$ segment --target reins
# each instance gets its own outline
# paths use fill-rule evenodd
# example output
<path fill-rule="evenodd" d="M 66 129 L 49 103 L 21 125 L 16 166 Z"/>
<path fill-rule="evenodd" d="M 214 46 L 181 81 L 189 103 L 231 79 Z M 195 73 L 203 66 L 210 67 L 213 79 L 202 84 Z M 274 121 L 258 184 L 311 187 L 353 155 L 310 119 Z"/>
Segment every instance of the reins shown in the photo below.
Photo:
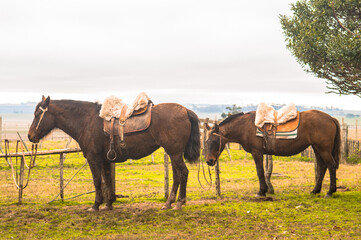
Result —
<path fill-rule="evenodd" d="M 212 186 L 212 179 L 211 172 L 209 166 L 208 167 L 209 178 L 210 180 L 208 181 L 205 174 L 204 167 L 204 163 L 202 163 L 205 161 L 203 156 L 203 160 L 202 162 L 202 158 L 203 154 L 201 154 L 200 160 L 198 166 L 198 175 L 197 173 L 198 181 L 199 183 L 203 190 L 204 189 L 205 189 L 202 184 L 200 180 L 200 169 L 202 164 L 202 169 L 204 178 L 206 182 L 209 187 L 207 190 L 210 190 Z"/>
<path fill-rule="evenodd" d="M 200 169 L 202 164 L 202 168 L 204 179 L 206 180 L 207 184 L 210 187 L 206 190 L 209 190 L 212 186 L 212 178 L 210 169 L 209 165 L 208 167 L 209 179 L 211 180 L 208 181 L 205 174 L 204 168 L 204 164 L 203 162 L 205 161 L 204 156 L 202 161 L 202 158 L 203 154 L 202 153 L 198 167 L 198 181 L 200 185 L 203 189 L 205 189 L 201 183 L 199 175 L 200 175 Z M 217 161 L 219 161 L 219 157 L 221 153 L 222 139 L 223 136 L 219 134 L 215 133 L 211 133 L 214 135 L 220 137 L 219 149 L 218 150 L 219 155 L 217 159 Z"/>
<path fill-rule="evenodd" d="M 37 150 L 37 144 L 33 144 L 32 146 L 31 157 L 30 163 L 28 169 L 28 175 L 26 183 L 24 186 L 19 186 L 19 176 L 17 167 L 18 163 L 18 156 L 15 157 L 16 161 L 15 170 L 14 169 L 12 158 L 10 154 L 9 140 L 5 138 L 5 158 L 12 170 L 12 176 L 17 189 L 21 189 L 19 188 L 25 189 L 28 185 L 30 178 L 30 173 L 32 168 L 35 167 L 35 162 Z M 21 148 L 22 155 L 21 157 L 23 160 L 26 165 L 25 159 L 25 155 L 24 148 L 23 144 L 20 144 Z M 16 143 L 16 151 L 18 154 L 19 145 L 20 141 L 18 140 Z M 9 156 L 9 161 L 8 159 Z"/>

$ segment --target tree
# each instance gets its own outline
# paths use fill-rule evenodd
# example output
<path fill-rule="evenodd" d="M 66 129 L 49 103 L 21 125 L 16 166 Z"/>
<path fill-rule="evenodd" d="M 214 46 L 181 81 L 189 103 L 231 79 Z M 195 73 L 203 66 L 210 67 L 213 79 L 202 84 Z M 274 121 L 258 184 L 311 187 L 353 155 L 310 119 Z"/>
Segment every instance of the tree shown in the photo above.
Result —
<path fill-rule="evenodd" d="M 345 95 L 352 94 L 361 97 L 361 4 L 360 0 L 300 0 L 290 6 L 293 12 L 293 16 L 280 15 L 280 20 L 286 39 L 287 47 L 306 71 L 311 73 L 320 78 L 326 79 L 327 87 L 331 92 Z"/>
<path fill-rule="evenodd" d="M 230 107 L 226 107 L 227 110 L 229 110 L 228 113 L 222 113 L 221 116 L 223 119 L 231 115 L 239 113 L 242 111 L 242 107 L 240 107 L 235 104 L 234 104 Z"/>

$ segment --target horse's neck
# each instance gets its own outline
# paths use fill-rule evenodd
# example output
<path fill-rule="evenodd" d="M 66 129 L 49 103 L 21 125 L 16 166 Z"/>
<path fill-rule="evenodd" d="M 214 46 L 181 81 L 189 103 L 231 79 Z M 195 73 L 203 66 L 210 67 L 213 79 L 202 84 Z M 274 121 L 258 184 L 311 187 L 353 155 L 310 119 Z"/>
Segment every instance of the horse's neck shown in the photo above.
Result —
<path fill-rule="evenodd" d="M 58 104 L 57 106 L 60 110 L 57 115 L 55 120 L 57 128 L 61 129 L 62 130 L 74 139 L 79 142 L 79 139 L 83 132 L 85 127 L 89 126 L 89 118 L 93 115 L 94 115 L 93 111 L 88 111 L 90 110 L 86 108 L 82 109 L 81 106 L 78 110 L 74 111 L 74 107 L 72 107 L 68 104 Z"/>
<path fill-rule="evenodd" d="M 246 119 L 242 119 L 245 117 L 243 116 L 239 117 L 241 118 L 234 119 L 234 120 L 224 124 L 225 125 L 220 126 L 220 130 L 221 134 L 225 137 L 227 143 L 228 142 L 233 142 L 237 143 L 242 144 L 243 134 L 245 134 L 246 130 Z"/>

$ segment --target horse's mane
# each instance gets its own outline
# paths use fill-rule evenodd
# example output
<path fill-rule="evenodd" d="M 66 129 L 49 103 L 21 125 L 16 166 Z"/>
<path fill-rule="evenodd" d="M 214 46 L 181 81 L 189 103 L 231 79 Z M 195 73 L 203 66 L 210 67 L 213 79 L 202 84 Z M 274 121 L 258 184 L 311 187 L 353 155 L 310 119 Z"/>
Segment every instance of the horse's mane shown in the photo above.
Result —
<path fill-rule="evenodd" d="M 242 112 L 240 113 L 238 113 L 230 116 L 223 120 L 219 125 L 220 126 L 221 126 L 227 123 L 240 116 L 244 115 L 244 113 Z"/>
<path fill-rule="evenodd" d="M 95 109 L 95 111 L 99 113 L 102 105 L 96 102 L 79 101 L 73 100 L 51 100 L 52 103 L 65 107 L 70 110 L 74 112 L 80 112 L 89 111 L 89 109 Z"/>

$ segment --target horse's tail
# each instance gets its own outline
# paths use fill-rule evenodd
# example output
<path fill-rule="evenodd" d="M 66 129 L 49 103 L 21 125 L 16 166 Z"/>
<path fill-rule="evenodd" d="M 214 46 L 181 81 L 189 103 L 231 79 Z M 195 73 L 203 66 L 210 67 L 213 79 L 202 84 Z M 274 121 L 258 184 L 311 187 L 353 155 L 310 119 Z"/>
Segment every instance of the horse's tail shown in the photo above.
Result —
<path fill-rule="evenodd" d="M 338 169 L 340 160 L 341 150 L 341 140 L 340 125 L 337 119 L 333 118 L 333 120 L 336 126 L 336 135 L 334 141 L 334 145 L 332 153 L 336 165 L 336 169 Z"/>
<path fill-rule="evenodd" d="M 194 163 L 199 159 L 200 153 L 200 137 L 199 120 L 197 115 L 192 111 L 188 109 L 187 110 L 188 117 L 191 123 L 191 129 L 190 136 L 185 149 L 184 154 L 185 159 L 187 159 L 189 163 Z"/>

